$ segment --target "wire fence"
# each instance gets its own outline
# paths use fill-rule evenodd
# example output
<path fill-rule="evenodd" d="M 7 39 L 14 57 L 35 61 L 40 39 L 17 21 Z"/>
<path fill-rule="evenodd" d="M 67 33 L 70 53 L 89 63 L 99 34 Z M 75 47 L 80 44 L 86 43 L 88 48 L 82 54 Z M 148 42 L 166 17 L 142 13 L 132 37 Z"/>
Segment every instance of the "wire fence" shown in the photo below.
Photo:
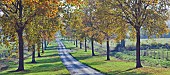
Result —
<path fill-rule="evenodd" d="M 170 51 L 169 47 L 165 48 L 161 47 L 157 49 L 152 49 L 148 47 L 146 50 L 141 50 L 140 53 L 141 56 L 148 57 L 155 59 L 169 60 L 168 61 L 170 60 L 170 56 L 169 53 L 170 55 Z M 123 50 L 122 52 L 125 54 L 129 55 L 136 56 L 136 51 Z"/>

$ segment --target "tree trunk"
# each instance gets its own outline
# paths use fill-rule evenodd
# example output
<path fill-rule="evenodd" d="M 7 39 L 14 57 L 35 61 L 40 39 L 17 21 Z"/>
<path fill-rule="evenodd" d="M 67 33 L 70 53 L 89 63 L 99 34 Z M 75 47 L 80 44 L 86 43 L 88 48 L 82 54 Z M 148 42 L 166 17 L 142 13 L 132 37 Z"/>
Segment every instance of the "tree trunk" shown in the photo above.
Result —
<path fill-rule="evenodd" d="M 78 42 L 76 38 L 76 47 L 78 47 Z"/>
<path fill-rule="evenodd" d="M 125 39 L 121 40 L 121 47 L 124 48 L 125 48 Z"/>
<path fill-rule="evenodd" d="M 94 49 L 94 42 L 92 37 L 91 39 L 91 44 L 92 48 L 91 46 L 92 50 L 92 56 L 95 56 Z"/>
<path fill-rule="evenodd" d="M 44 49 L 43 42 L 43 38 L 42 40 L 42 53 L 44 53 Z"/>
<path fill-rule="evenodd" d="M 47 45 L 46 40 L 44 40 L 44 44 L 45 48 L 44 48 L 46 51 Z"/>
<path fill-rule="evenodd" d="M 80 49 L 82 49 L 82 42 L 80 42 Z"/>
<path fill-rule="evenodd" d="M 138 68 L 142 67 L 140 57 L 140 28 L 136 28 L 136 41 L 137 39 L 136 46 L 136 68 Z"/>
<path fill-rule="evenodd" d="M 19 48 L 19 65 L 17 70 L 15 71 L 24 71 L 24 51 L 23 50 L 24 46 L 23 35 L 23 31 L 24 27 L 19 27 L 18 25 L 19 30 L 16 30 L 17 34 L 18 34 Z M 19 25 L 23 26 L 21 25 L 23 25 L 22 22 L 23 15 L 22 17 L 23 9 L 22 0 L 18 0 L 19 2 L 18 1 L 19 5 L 18 3 L 19 14 L 19 18 L 20 22 L 19 20 Z"/>
<path fill-rule="evenodd" d="M 45 41 L 47 42 L 46 47 L 49 45 L 49 41 Z"/>
<path fill-rule="evenodd" d="M 75 41 L 73 41 L 74 43 L 75 46 Z"/>
<path fill-rule="evenodd" d="M 24 69 L 24 54 L 23 47 L 24 43 L 23 39 L 22 35 L 23 37 L 23 29 L 17 31 L 19 44 L 19 65 L 17 70 L 15 71 L 23 71 Z"/>
<path fill-rule="evenodd" d="M 109 37 L 107 37 L 107 60 L 110 60 L 110 54 L 109 41 Z"/>
<path fill-rule="evenodd" d="M 85 52 L 87 52 L 87 43 L 86 45 L 87 40 L 85 36 Z"/>
<path fill-rule="evenodd" d="M 32 55 L 32 62 L 30 63 L 36 63 L 35 58 L 35 45 L 32 45 L 32 50 L 33 48 Z"/>
<path fill-rule="evenodd" d="M 40 50 L 38 50 L 38 57 L 41 57 L 40 52 Z"/>

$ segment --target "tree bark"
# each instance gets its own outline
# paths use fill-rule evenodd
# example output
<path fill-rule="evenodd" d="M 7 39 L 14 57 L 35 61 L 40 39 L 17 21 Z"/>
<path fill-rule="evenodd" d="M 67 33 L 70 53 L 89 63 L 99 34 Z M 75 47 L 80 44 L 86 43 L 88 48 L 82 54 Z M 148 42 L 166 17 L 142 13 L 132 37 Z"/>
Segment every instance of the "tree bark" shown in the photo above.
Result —
<path fill-rule="evenodd" d="M 23 47 L 24 43 L 23 39 L 22 35 L 23 37 L 23 29 L 21 29 L 17 31 L 19 44 L 19 65 L 17 70 L 15 71 L 23 71 L 24 69 L 24 54 Z"/>
<path fill-rule="evenodd" d="M 85 52 L 87 52 L 87 42 L 86 44 L 87 40 L 85 36 Z"/>
<path fill-rule="evenodd" d="M 76 38 L 76 47 L 78 47 L 78 42 Z"/>
<path fill-rule="evenodd" d="M 82 49 L 82 42 L 80 42 L 80 49 Z"/>
<path fill-rule="evenodd" d="M 36 63 L 35 58 L 35 45 L 32 45 L 32 50 L 33 48 L 32 55 L 32 62 L 30 63 Z"/>
<path fill-rule="evenodd" d="M 23 26 L 22 21 L 22 17 L 23 9 L 22 0 L 18 0 L 18 4 L 19 14 L 19 20 L 20 20 L 18 25 L 17 25 L 19 29 L 17 30 L 16 31 L 18 35 L 19 47 L 19 65 L 17 70 L 15 71 L 24 71 L 24 51 L 23 50 L 24 46 L 23 35 L 23 31 L 24 27 L 21 26 Z"/>
<path fill-rule="evenodd" d="M 94 49 L 94 42 L 92 37 L 91 39 L 91 44 L 92 48 L 91 46 L 92 50 L 92 56 L 95 56 Z"/>
<path fill-rule="evenodd" d="M 140 57 L 140 28 L 136 28 L 136 41 L 137 39 L 136 46 L 136 68 L 138 68 L 142 67 Z"/>
<path fill-rule="evenodd" d="M 121 47 L 124 48 L 125 48 L 125 39 L 121 40 Z"/>
<path fill-rule="evenodd" d="M 110 54 L 109 41 L 109 37 L 107 37 L 107 60 L 110 60 Z"/>
<path fill-rule="evenodd" d="M 42 40 L 42 53 L 44 53 L 44 49 L 43 42 L 43 38 Z"/>
<path fill-rule="evenodd" d="M 41 57 L 40 52 L 40 48 L 38 51 L 38 57 Z"/>
<path fill-rule="evenodd" d="M 46 51 L 47 45 L 46 40 L 44 40 L 44 44 L 45 48 L 44 48 Z"/>
<path fill-rule="evenodd" d="M 74 41 L 74 46 L 75 44 L 75 39 Z"/>

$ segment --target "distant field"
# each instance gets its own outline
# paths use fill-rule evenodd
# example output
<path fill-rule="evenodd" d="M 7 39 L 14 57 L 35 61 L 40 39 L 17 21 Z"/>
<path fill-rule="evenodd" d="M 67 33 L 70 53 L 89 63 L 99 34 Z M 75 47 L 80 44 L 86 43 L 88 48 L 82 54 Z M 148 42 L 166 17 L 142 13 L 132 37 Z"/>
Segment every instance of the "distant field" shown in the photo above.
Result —
<path fill-rule="evenodd" d="M 141 39 L 141 44 L 146 44 L 157 43 L 166 44 L 166 43 L 170 44 L 170 38 L 154 38 L 152 39 Z M 136 42 L 137 41 L 132 41 L 128 39 L 125 39 L 126 42 L 125 43 L 126 46 L 132 45 L 135 46 Z"/>

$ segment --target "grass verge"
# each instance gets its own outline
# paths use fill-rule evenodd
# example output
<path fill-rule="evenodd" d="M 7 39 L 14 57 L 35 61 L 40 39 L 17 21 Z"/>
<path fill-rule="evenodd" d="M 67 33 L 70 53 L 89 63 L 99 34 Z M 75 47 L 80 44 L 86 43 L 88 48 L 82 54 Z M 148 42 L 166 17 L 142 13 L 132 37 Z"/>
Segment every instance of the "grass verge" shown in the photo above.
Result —
<path fill-rule="evenodd" d="M 16 64 L 13 62 L 8 63 L 10 64 L 9 69 L 4 71 L 0 72 L 0 75 L 69 75 L 69 72 L 68 71 L 62 63 L 59 57 L 57 50 L 57 44 L 55 42 L 51 42 L 53 43 L 50 43 L 47 49 L 46 51 L 45 49 L 45 53 L 41 56 L 43 57 L 36 57 L 36 62 L 38 63 L 30 63 L 31 61 L 31 57 L 25 60 L 25 71 L 21 72 L 11 72 L 14 71 L 17 69 L 18 65 L 19 64 Z"/>
<path fill-rule="evenodd" d="M 102 55 L 97 56 L 93 56 L 92 58 L 91 53 L 92 52 L 88 50 L 88 52 L 83 52 L 85 51 L 77 48 L 73 48 L 75 49 L 71 49 L 75 51 L 71 52 L 71 55 L 79 61 L 103 73 L 109 75 L 169 75 L 170 73 L 170 68 L 160 68 L 145 66 L 142 68 L 136 69 L 135 66 L 135 62 L 131 62 L 127 61 L 119 60 L 113 57 L 112 56 L 110 61 L 106 61 L 106 56 L 100 56 Z M 64 42 L 67 48 L 70 47 L 74 47 L 74 45 L 73 44 L 68 42 Z"/>

